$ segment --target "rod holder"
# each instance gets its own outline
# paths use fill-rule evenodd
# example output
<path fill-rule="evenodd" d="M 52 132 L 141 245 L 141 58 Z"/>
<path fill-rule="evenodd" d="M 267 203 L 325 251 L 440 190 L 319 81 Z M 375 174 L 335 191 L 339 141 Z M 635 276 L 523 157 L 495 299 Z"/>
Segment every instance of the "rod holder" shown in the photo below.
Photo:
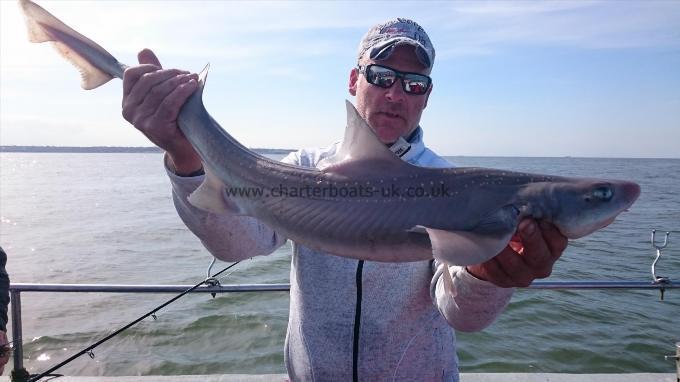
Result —
<path fill-rule="evenodd" d="M 656 255 L 654 260 L 651 266 L 652 277 L 655 284 L 660 285 L 659 292 L 660 290 L 660 299 L 663 301 L 664 298 L 665 286 L 673 284 L 672 283 L 669 277 L 658 276 L 656 273 L 656 266 L 662 255 L 662 249 L 666 248 L 669 241 L 670 231 L 665 232 L 663 244 L 658 244 L 656 238 L 656 234 L 657 230 L 653 229 L 651 235 L 651 243 L 652 247 L 656 249 Z"/>
<path fill-rule="evenodd" d="M 23 366 L 23 353 L 21 307 L 21 295 L 20 291 L 10 289 L 11 306 L 12 328 L 13 358 L 13 370 L 11 373 L 11 382 L 28 382 L 29 374 Z"/>
<path fill-rule="evenodd" d="M 666 355 L 664 358 L 667 360 L 673 360 L 674 358 L 676 365 L 676 382 L 680 382 L 680 342 L 676 342 L 675 344 L 676 354 L 674 355 Z"/>

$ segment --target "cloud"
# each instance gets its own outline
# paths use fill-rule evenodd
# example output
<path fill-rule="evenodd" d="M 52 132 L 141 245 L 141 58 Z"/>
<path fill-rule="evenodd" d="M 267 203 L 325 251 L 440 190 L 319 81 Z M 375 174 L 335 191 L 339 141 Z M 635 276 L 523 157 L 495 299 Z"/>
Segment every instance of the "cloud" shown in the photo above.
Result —
<path fill-rule="evenodd" d="M 488 54 L 510 45 L 563 46 L 586 49 L 680 48 L 680 3 L 661 1 L 630 1 L 618 2 L 576 1 L 564 2 L 552 1 L 548 2 L 498 2 L 452 3 L 445 12 L 439 12 L 437 18 L 432 20 L 439 45 L 440 58 L 478 53 Z"/>
<path fill-rule="evenodd" d="M 354 49 L 360 36 L 373 24 L 389 17 L 408 15 L 423 24 L 431 35 L 438 49 L 438 57 L 490 54 L 509 44 L 570 46 L 589 49 L 618 49 L 648 47 L 680 47 L 680 3 L 669 1 L 635 1 L 613 2 L 586 1 L 514 2 L 370 2 L 362 5 L 360 13 L 355 2 L 277 2 L 198 1 L 76 2 L 41 2 L 50 11 L 125 60 L 144 47 L 150 47 L 166 55 L 202 57 L 216 59 L 253 60 L 284 55 L 312 58 L 317 55 L 346 54 L 346 48 Z M 22 55 L 12 53 L 18 48 L 25 49 L 23 22 L 15 2 L 0 2 L 2 7 L 2 44 L 7 53 L 2 58 L 5 63 L 19 63 Z"/>

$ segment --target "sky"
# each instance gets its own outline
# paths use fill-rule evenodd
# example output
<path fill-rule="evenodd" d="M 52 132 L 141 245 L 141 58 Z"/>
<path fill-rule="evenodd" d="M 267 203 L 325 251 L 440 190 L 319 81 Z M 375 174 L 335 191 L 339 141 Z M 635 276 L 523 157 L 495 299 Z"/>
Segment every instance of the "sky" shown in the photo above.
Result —
<path fill-rule="evenodd" d="M 393 17 L 409 17 L 423 25 L 436 48 L 432 95 L 421 120 L 426 144 L 441 155 L 492 156 L 547 156 L 680 158 L 680 1 L 585 1 L 365 2 L 345 1 L 321 2 L 153 1 L 41 1 L 37 3 L 77 30 L 97 42 L 125 64 L 135 64 L 137 51 L 146 47 L 154 50 L 165 67 L 175 67 L 198 72 L 209 62 L 211 67 L 204 95 L 207 110 L 233 136 L 246 146 L 262 148 L 324 147 L 342 138 L 345 122 L 344 99 L 354 100 L 347 91 L 349 72 L 356 63 L 357 44 L 370 26 Z M 95 90 L 81 90 L 78 72 L 46 44 L 29 44 L 17 2 L 0 0 L 0 145 L 99 146 L 151 146 L 147 139 L 121 117 L 122 84 L 116 79 Z"/>

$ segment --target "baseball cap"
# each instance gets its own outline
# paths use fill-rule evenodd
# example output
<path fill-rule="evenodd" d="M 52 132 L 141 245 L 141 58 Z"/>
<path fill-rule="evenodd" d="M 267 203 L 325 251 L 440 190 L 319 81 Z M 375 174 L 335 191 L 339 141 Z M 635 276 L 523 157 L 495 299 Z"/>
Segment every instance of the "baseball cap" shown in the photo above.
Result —
<path fill-rule="evenodd" d="M 425 30 L 418 24 L 414 21 L 406 18 L 395 18 L 374 26 L 370 29 L 362 39 L 359 46 L 358 55 L 359 60 L 366 52 L 372 60 L 383 60 L 388 58 L 393 52 L 395 47 L 404 44 L 414 46 L 417 58 L 426 68 L 431 69 L 434 63 L 435 51 L 433 46 Z"/>

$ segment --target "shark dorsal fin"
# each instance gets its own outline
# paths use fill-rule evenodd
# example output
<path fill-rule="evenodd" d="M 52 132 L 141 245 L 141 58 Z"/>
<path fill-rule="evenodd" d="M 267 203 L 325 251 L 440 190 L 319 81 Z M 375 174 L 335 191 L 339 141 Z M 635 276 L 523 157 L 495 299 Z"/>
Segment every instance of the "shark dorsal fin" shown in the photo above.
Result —
<path fill-rule="evenodd" d="M 340 146 L 334 155 L 319 162 L 317 167 L 325 172 L 336 172 L 337 169 L 351 163 L 362 162 L 368 160 L 375 162 L 381 163 L 381 167 L 390 166 L 397 168 L 404 166 L 409 167 L 409 165 L 394 154 L 386 145 L 381 142 L 367 123 L 360 115 L 352 103 L 346 100 L 347 118 L 347 123 L 343 140 Z"/>

